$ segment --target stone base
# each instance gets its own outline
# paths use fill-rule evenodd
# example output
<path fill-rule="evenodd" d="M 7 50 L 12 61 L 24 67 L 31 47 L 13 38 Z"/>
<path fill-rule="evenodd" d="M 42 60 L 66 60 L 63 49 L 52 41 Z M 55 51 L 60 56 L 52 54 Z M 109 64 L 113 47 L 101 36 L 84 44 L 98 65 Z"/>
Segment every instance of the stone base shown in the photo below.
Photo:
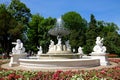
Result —
<path fill-rule="evenodd" d="M 89 54 L 92 56 L 105 56 L 106 54 L 107 53 L 97 52 L 93 52 Z"/>
<path fill-rule="evenodd" d="M 9 66 L 11 67 L 18 66 L 19 65 L 19 61 L 17 61 L 21 58 L 26 58 L 27 54 L 23 53 L 24 54 L 11 54 L 10 57 L 11 55 Z"/>
<path fill-rule="evenodd" d="M 50 51 L 46 54 L 72 54 L 72 52 L 70 51 Z"/>
<path fill-rule="evenodd" d="M 90 56 L 91 54 L 91 59 L 99 59 L 100 60 L 100 64 L 101 66 L 105 66 L 109 65 L 108 57 L 107 57 L 106 53 L 101 54 L 99 53 L 91 53 Z"/>
<path fill-rule="evenodd" d="M 16 62 L 10 62 L 9 65 L 10 67 L 14 67 L 20 65 Z"/>
<path fill-rule="evenodd" d="M 80 58 L 80 54 L 40 54 L 42 55 L 37 55 L 37 58 L 40 59 L 79 59 Z"/>
<path fill-rule="evenodd" d="M 81 59 L 83 56 L 85 55 L 81 53 L 77 53 Z"/>
<path fill-rule="evenodd" d="M 79 59 L 80 58 L 80 54 L 75 54 L 70 51 L 50 51 L 46 54 L 41 54 L 37 55 L 37 58 L 40 59 Z"/>
<path fill-rule="evenodd" d="M 58 67 L 56 68 L 60 67 L 63 68 L 61 67 L 72 68 L 78 67 L 78 68 L 82 67 L 80 68 L 85 67 L 93 67 L 100 66 L 100 60 L 98 59 L 19 59 L 20 63 L 20 66 L 28 68 L 33 68 L 31 69 L 36 68 L 42 68 L 42 67 L 46 68 L 50 68 L 53 67 L 51 68 Z"/>

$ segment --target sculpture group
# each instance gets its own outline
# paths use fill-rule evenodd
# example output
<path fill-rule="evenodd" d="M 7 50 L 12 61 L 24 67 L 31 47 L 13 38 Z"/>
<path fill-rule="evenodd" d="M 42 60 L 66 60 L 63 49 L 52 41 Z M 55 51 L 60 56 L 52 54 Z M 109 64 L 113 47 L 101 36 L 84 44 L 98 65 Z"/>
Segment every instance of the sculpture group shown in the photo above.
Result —
<path fill-rule="evenodd" d="M 75 57 L 76 55 L 76 57 L 79 56 L 79 59 L 80 57 L 81 59 L 84 54 L 82 49 L 84 49 L 80 46 L 79 45 L 78 52 L 77 54 L 71 54 L 71 46 L 69 42 L 69 40 L 65 41 L 65 45 L 62 45 L 61 37 L 58 36 L 57 39 L 58 40 L 56 45 L 53 40 L 50 40 L 50 43 L 48 52 L 47 56 L 48 54 L 48 58 L 50 56 L 56 56 L 60 57 L 61 55 L 62 54 L 66 59 L 73 56 Z M 103 41 L 104 39 L 100 37 L 97 37 L 96 40 L 95 44 L 96 42 L 96 44 L 93 49 L 93 51 L 94 52 L 90 53 L 91 57 L 91 59 L 98 59 L 100 60 L 100 64 L 103 65 L 107 65 L 108 63 L 108 62 L 105 56 L 106 52 L 106 48 L 107 47 L 103 46 Z M 26 58 L 27 56 L 27 54 L 22 54 L 25 53 L 25 47 L 24 49 L 23 44 L 20 39 L 17 39 L 16 42 L 11 43 L 16 45 L 15 46 L 15 47 L 12 48 L 12 53 L 13 53 L 11 57 L 11 59 L 9 65 L 10 66 L 20 65 L 19 64 L 19 59 L 22 58 Z M 43 53 L 42 46 L 40 46 L 36 48 L 40 49 L 39 50 L 36 57 L 37 57 L 39 60 L 42 55 L 44 56 L 47 54 L 41 54 Z M 69 57 L 67 57 L 68 55 Z"/>
<path fill-rule="evenodd" d="M 106 52 L 106 48 L 107 47 L 103 46 L 103 41 L 104 39 L 100 37 L 97 37 L 96 40 L 96 45 L 94 46 L 92 54 L 105 54 Z"/>
<path fill-rule="evenodd" d="M 60 37 L 58 35 L 57 38 L 58 41 L 56 45 L 55 44 L 53 40 L 50 40 L 50 43 L 48 52 L 59 51 L 71 51 L 71 46 L 68 39 L 65 43 L 65 45 L 62 45 L 62 42 Z M 106 53 L 106 48 L 107 47 L 103 46 L 103 41 L 104 39 L 98 36 L 96 39 L 96 45 L 94 46 L 92 54 L 96 53 L 94 54 L 101 53 L 99 54 Z M 16 42 L 11 43 L 16 45 L 16 46 L 12 48 L 12 53 L 15 54 L 20 54 L 25 52 L 25 47 L 24 49 L 23 44 L 20 39 L 17 39 Z M 38 55 L 43 53 L 42 48 L 42 46 L 38 47 L 37 46 L 38 50 L 39 48 Z M 80 47 L 78 49 L 78 53 L 81 54 L 83 54 L 83 50 L 82 49 L 84 48 Z"/>
<path fill-rule="evenodd" d="M 50 43 L 48 53 L 50 52 L 57 51 L 71 51 L 71 47 L 69 43 L 69 40 L 66 41 L 64 46 L 63 44 L 62 46 L 62 42 L 60 37 L 58 36 L 57 35 L 57 39 L 58 41 L 56 45 L 55 45 L 53 40 L 50 40 Z"/>

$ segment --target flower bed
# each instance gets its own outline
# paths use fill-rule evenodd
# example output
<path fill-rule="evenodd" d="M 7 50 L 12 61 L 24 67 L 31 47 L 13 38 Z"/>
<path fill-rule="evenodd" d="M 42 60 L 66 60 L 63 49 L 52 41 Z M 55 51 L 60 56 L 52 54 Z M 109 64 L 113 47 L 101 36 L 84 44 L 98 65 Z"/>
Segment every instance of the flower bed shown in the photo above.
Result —
<path fill-rule="evenodd" d="M 116 54 L 108 54 L 106 55 L 110 58 L 117 58 L 120 57 Z"/>
<path fill-rule="evenodd" d="M 0 68 L 0 80 L 102 80 L 100 79 L 105 80 L 119 80 L 120 78 L 120 66 L 115 66 L 117 67 L 109 68 L 98 69 L 90 70 L 85 70 L 71 71 L 73 70 L 69 71 L 64 71 L 58 70 L 55 72 L 44 72 L 40 71 L 36 72 L 25 71 L 19 70 L 11 70 Z M 120 62 L 120 58 L 118 59 L 108 59 L 113 62 L 118 63 Z M 0 63 L 4 62 L 5 63 L 4 61 L 0 61 Z"/>
<path fill-rule="evenodd" d="M 120 58 L 109 58 L 109 61 L 114 62 L 119 64 L 120 62 Z"/>

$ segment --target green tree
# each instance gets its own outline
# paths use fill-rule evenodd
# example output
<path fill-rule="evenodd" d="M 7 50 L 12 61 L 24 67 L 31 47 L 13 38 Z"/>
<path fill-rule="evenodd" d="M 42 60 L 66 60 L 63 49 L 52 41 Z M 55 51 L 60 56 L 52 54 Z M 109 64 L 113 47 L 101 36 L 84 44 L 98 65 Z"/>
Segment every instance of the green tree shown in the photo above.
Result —
<path fill-rule="evenodd" d="M 16 20 L 17 21 L 21 24 L 24 25 L 24 29 L 21 37 L 20 38 L 25 42 L 27 38 L 26 37 L 27 30 L 29 26 L 28 24 L 30 20 L 31 16 L 30 9 L 23 3 L 19 0 L 11 0 L 11 2 L 9 6 L 8 5 L 8 10 L 11 14 Z"/>
<path fill-rule="evenodd" d="M 27 46 L 33 46 L 28 49 L 30 49 L 34 51 L 37 51 L 37 46 L 40 46 L 40 44 L 43 48 L 43 52 L 47 52 L 47 51 L 49 44 L 50 39 L 50 35 L 48 35 L 48 30 L 53 27 L 53 26 L 55 23 L 55 19 L 53 19 L 50 17 L 45 19 L 41 16 L 39 14 L 33 15 L 31 21 L 29 23 L 30 27 L 29 28 L 27 36 L 28 34 L 28 43 L 29 45 Z"/>
<path fill-rule="evenodd" d="M 93 46 L 94 46 L 96 37 L 99 35 L 97 31 L 97 22 L 93 14 L 91 14 L 90 18 L 89 27 L 88 25 L 85 35 L 86 33 L 86 43 L 84 47 L 84 51 L 86 54 L 90 54 L 88 53 L 92 52 Z"/>
<path fill-rule="evenodd" d="M 38 34 L 39 36 L 38 28 L 40 23 L 44 18 L 38 14 L 34 15 L 32 15 L 31 21 L 29 23 L 29 28 L 27 34 L 28 38 L 28 42 L 27 47 L 28 49 L 36 51 L 37 50 L 36 47 L 39 46 L 38 39 L 39 41 L 39 37 Z"/>
<path fill-rule="evenodd" d="M 11 44 L 10 46 L 11 42 L 12 41 L 17 38 L 21 35 L 23 29 L 23 25 L 22 24 L 17 22 L 13 16 L 7 11 L 7 7 L 3 4 L 1 4 L 0 7 L 0 26 L 1 24 L 0 29 L 0 38 L 1 46 L 6 52 L 10 52 L 11 48 Z"/>
<path fill-rule="evenodd" d="M 11 2 L 9 6 L 8 5 L 8 10 L 14 18 L 18 21 L 22 22 L 24 24 L 28 24 L 29 21 L 31 16 L 30 9 L 28 8 L 27 7 L 24 3 L 20 2 L 20 0 L 11 0 Z"/>
<path fill-rule="evenodd" d="M 75 12 L 72 11 L 72 12 L 65 13 L 62 17 L 65 23 L 65 27 L 67 27 L 70 31 L 71 32 L 68 39 L 70 40 L 70 43 L 73 49 L 74 47 L 77 51 L 77 49 L 79 46 L 83 46 L 85 42 L 85 36 L 84 32 L 85 34 L 87 24 L 85 23 L 87 22 L 84 18 L 83 20 L 79 13 Z"/>
<path fill-rule="evenodd" d="M 47 52 L 49 47 L 50 42 L 50 38 L 51 39 L 55 41 L 56 37 L 52 36 L 49 35 L 48 32 L 50 29 L 54 27 L 56 20 L 57 19 L 53 18 L 49 17 L 50 18 L 47 18 L 43 20 L 42 21 L 39 25 L 38 29 L 39 33 L 39 46 L 40 44 L 43 48 L 43 52 Z"/>
<path fill-rule="evenodd" d="M 120 46 L 119 41 L 120 43 L 120 36 L 117 31 L 119 30 L 118 26 L 116 24 L 112 23 L 104 23 L 102 30 L 100 33 L 101 36 L 104 36 L 105 40 L 104 38 L 104 44 L 107 48 L 107 52 L 110 53 L 114 54 L 113 53 L 120 55 L 119 52 L 120 54 L 120 49 L 119 51 Z"/>

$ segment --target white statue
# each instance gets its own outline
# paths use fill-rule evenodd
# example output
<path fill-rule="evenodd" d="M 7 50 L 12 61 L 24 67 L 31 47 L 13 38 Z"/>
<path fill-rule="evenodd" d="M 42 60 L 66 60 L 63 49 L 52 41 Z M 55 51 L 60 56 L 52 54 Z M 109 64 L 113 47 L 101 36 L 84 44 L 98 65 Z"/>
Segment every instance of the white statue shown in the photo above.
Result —
<path fill-rule="evenodd" d="M 105 53 L 106 52 L 106 48 L 107 47 L 103 46 L 103 38 L 97 37 L 96 40 L 96 44 L 94 48 L 93 49 L 94 52 L 101 53 Z"/>
<path fill-rule="evenodd" d="M 73 53 L 75 53 L 75 48 L 73 48 Z"/>
<path fill-rule="evenodd" d="M 39 49 L 38 54 L 39 55 L 43 53 L 41 45 L 40 47 L 36 47 Z"/>
<path fill-rule="evenodd" d="M 69 41 L 68 39 L 65 43 L 67 50 L 67 51 L 71 51 L 71 47 L 69 43 Z"/>
<path fill-rule="evenodd" d="M 97 37 L 96 40 L 96 44 L 102 46 L 103 44 L 103 38 Z"/>
<path fill-rule="evenodd" d="M 57 45 L 61 45 L 62 43 L 61 39 L 58 35 L 57 38 L 58 42 Z"/>
<path fill-rule="evenodd" d="M 55 47 L 54 42 L 53 40 L 50 40 L 49 51 L 55 51 Z"/>
<path fill-rule="evenodd" d="M 25 51 L 25 47 L 24 49 L 23 44 L 20 39 L 17 39 L 16 42 L 13 42 L 11 43 L 16 45 L 16 46 L 12 48 L 13 55 L 14 54 L 18 54 L 26 52 Z"/>
<path fill-rule="evenodd" d="M 79 46 L 78 50 L 78 54 L 83 54 L 83 49 L 82 51 L 83 48 Z"/>
<path fill-rule="evenodd" d="M 58 34 L 57 38 L 58 42 L 56 46 L 57 46 L 57 49 L 55 50 L 60 51 L 62 51 L 62 43 L 61 38 Z"/>

